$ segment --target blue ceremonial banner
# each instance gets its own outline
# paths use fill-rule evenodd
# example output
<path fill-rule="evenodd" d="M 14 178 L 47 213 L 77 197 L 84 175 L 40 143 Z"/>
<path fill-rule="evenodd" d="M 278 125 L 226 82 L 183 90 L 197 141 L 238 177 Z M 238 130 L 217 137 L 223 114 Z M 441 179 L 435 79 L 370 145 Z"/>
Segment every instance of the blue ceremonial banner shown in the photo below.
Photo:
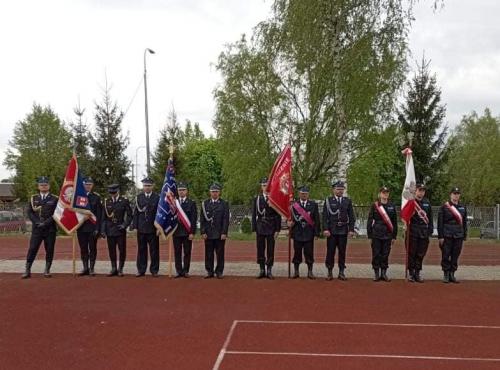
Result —
<path fill-rule="evenodd" d="M 175 177 L 175 171 L 172 158 L 170 158 L 168 163 L 162 188 L 156 216 L 155 219 L 155 226 L 161 235 L 166 238 L 176 230 L 178 223 L 178 211 L 176 203 L 177 189 Z"/>

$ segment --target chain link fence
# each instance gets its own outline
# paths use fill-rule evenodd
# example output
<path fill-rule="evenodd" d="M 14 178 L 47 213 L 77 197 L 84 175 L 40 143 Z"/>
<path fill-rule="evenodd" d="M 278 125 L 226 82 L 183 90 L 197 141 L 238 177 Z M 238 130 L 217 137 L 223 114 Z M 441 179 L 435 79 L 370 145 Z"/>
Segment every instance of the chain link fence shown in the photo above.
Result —
<path fill-rule="evenodd" d="M 469 233 L 470 237 L 491 238 L 500 239 L 499 227 L 500 223 L 500 204 L 492 207 L 476 206 L 467 206 L 468 211 Z M 31 223 L 25 214 L 26 204 L 18 203 L 0 203 L 0 233 L 21 233 L 30 232 L 31 228 Z M 230 232 L 240 232 L 242 224 L 245 218 L 251 219 L 252 207 L 248 205 L 230 205 Z M 355 229 L 359 236 L 366 236 L 366 224 L 370 206 L 354 206 L 354 210 L 356 217 Z M 437 214 L 440 206 L 433 206 L 433 215 L 435 230 L 436 234 L 437 222 Z M 282 229 L 287 230 L 286 220 L 282 219 Z M 323 200 L 317 202 L 322 213 Z M 399 213 L 399 206 L 397 208 Z"/>

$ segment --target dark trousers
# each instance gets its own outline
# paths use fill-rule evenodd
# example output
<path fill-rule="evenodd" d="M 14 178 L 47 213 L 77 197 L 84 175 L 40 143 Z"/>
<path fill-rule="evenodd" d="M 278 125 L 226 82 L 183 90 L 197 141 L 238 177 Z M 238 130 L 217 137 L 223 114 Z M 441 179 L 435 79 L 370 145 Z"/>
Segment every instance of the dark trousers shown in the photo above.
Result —
<path fill-rule="evenodd" d="M 294 239 L 293 248 L 294 246 L 294 255 L 292 260 L 293 264 L 298 264 L 302 263 L 302 253 L 304 254 L 304 258 L 307 265 L 311 267 L 314 262 L 314 240 L 306 241 L 298 241 Z"/>
<path fill-rule="evenodd" d="M 177 274 L 189 273 L 191 258 L 192 244 L 192 240 L 189 240 L 189 236 L 179 236 L 173 238 L 174 249 L 175 261 L 175 266 Z"/>
<path fill-rule="evenodd" d="M 429 243 L 429 238 L 416 238 L 410 237 L 409 243 L 408 262 L 408 267 L 410 270 L 414 270 L 418 271 L 422 270 L 422 263 L 425 256 L 427 252 Z"/>
<path fill-rule="evenodd" d="M 461 253 L 463 242 L 463 238 L 448 238 L 444 237 L 444 243 L 442 247 L 442 256 L 441 265 L 443 271 L 453 272 L 457 270 L 458 266 L 458 259 Z"/>
<path fill-rule="evenodd" d="M 56 232 L 42 233 L 35 231 L 31 235 L 29 247 L 27 255 L 27 262 L 31 264 L 36 258 L 39 249 L 42 242 L 43 241 L 46 254 L 46 262 L 51 264 L 53 259 L 54 251 L 56 236 Z"/>
<path fill-rule="evenodd" d="M 257 262 L 260 266 L 264 264 L 268 266 L 273 266 L 274 262 L 275 239 L 273 234 L 269 235 L 264 235 L 258 234 L 256 235 L 257 247 Z M 266 244 L 267 246 L 267 254 L 266 251 Z"/>
<path fill-rule="evenodd" d="M 391 239 L 379 239 L 373 238 L 371 243 L 372 253 L 372 267 L 375 269 L 388 269 L 388 260 L 391 249 L 391 245 L 392 241 Z"/>
<path fill-rule="evenodd" d="M 116 248 L 118 247 L 119 255 L 119 269 L 123 269 L 126 257 L 126 234 L 118 236 L 108 236 L 107 239 L 108 250 L 111 264 L 112 268 L 116 268 L 117 260 L 117 252 Z"/>
<path fill-rule="evenodd" d="M 327 240 L 327 251 L 325 260 L 325 264 L 328 269 L 333 269 L 335 262 L 335 257 L 336 249 L 338 249 L 338 265 L 340 269 L 344 269 L 345 267 L 346 250 L 347 244 L 347 235 L 331 235 Z"/>
<path fill-rule="evenodd" d="M 143 274 L 147 271 L 148 257 L 148 245 L 149 247 L 149 254 L 151 258 L 150 270 L 151 274 L 157 274 L 159 270 L 159 239 L 156 233 L 143 233 L 137 232 L 137 244 L 138 242 L 137 259 L 136 264 L 138 273 Z"/>
<path fill-rule="evenodd" d="M 77 232 L 77 236 L 79 244 L 81 255 L 82 262 L 86 263 L 90 260 L 91 267 L 95 264 L 97 253 L 97 243 L 98 237 L 92 232 Z"/>
<path fill-rule="evenodd" d="M 215 274 L 222 274 L 224 269 L 224 264 L 225 240 L 217 239 L 205 239 L 205 265 L 206 271 L 210 274 L 214 274 L 214 252 L 216 255 L 217 261 L 217 265 L 215 268 Z"/>

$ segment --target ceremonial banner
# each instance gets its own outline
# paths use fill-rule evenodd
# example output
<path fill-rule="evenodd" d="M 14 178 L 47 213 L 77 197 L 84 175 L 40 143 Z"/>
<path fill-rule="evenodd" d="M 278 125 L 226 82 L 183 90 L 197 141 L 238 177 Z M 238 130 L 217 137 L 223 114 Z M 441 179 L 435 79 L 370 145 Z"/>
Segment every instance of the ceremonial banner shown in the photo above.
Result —
<path fill-rule="evenodd" d="M 409 148 L 407 148 L 401 152 L 406 156 L 406 175 L 405 182 L 403 188 L 401 200 L 401 208 L 400 217 L 404 220 L 406 224 L 409 224 L 411 218 L 415 212 L 416 206 L 415 196 L 416 186 L 416 181 L 415 176 L 414 165 L 412 155 L 412 150 Z"/>
<path fill-rule="evenodd" d="M 67 234 L 71 234 L 81 226 L 88 219 L 95 224 L 96 216 L 92 213 L 87 195 L 84 187 L 82 178 L 79 172 L 77 160 L 74 154 L 68 164 L 63 184 L 61 188 L 57 205 L 53 217 L 56 222 Z"/>
<path fill-rule="evenodd" d="M 167 167 L 161 192 L 154 224 L 160 234 L 166 238 L 176 230 L 178 223 L 178 217 L 179 213 L 178 211 L 181 207 L 176 198 L 177 194 L 177 189 L 175 177 L 175 171 L 172 158 L 170 158 Z"/>
<path fill-rule="evenodd" d="M 277 158 L 270 173 L 267 187 L 268 199 L 270 206 L 274 208 L 277 212 L 287 219 L 291 219 L 291 212 L 290 203 L 293 198 L 292 166 L 291 147 L 288 143 Z"/>

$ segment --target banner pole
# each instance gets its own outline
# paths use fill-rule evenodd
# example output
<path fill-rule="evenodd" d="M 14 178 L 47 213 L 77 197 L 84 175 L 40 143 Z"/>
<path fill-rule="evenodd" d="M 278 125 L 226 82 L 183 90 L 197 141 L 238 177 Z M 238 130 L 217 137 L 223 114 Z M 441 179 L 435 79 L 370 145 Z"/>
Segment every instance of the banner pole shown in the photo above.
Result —
<path fill-rule="evenodd" d="M 169 258 L 168 265 L 169 263 L 168 269 L 168 273 L 169 277 L 172 277 L 172 237 L 171 234 L 168 238 L 168 260 Z"/>
<path fill-rule="evenodd" d="M 289 230 L 288 237 L 288 277 L 290 280 L 291 276 L 291 234 Z"/>
<path fill-rule="evenodd" d="M 74 278 L 76 275 L 76 236 L 73 232 L 72 239 L 72 272 Z"/>
<path fill-rule="evenodd" d="M 410 237 L 410 229 L 411 219 L 406 226 L 405 239 L 405 249 L 406 253 L 405 258 L 405 279 L 408 279 L 408 269 L 409 257 Z"/>

